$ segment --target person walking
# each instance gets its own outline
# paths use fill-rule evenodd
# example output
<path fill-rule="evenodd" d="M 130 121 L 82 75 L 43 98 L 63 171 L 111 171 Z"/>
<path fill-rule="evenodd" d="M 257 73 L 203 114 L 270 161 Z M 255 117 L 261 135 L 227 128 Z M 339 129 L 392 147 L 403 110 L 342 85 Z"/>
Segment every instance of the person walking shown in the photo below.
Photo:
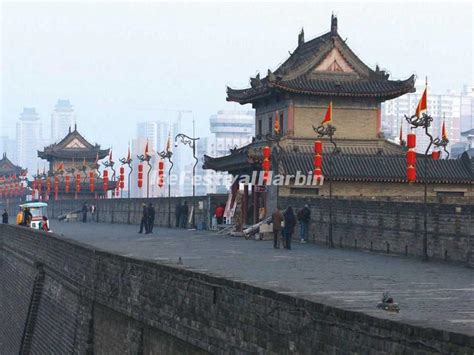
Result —
<path fill-rule="evenodd" d="M 24 212 L 23 213 L 23 218 L 22 225 L 27 226 L 29 227 L 31 223 L 32 219 L 32 215 L 29 208 L 25 208 Z"/>
<path fill-rule="evenodd" d="M 148 207 L 148 219 L 147 223 L 148 225 L 148 229 L 147 234 L 153 233 L 154 224 L 155 218 L 155 211 L 154 206 L 150 203 Z"/>
<path fill-rule="evenodd" d="M 306 238 L 308 231 L 309 224 L 311 216 L 311 212 L 308 205 L 306 204 L 303 209 L 299 210 L 297 218 L 300 226 L 299 234 L 301 243 L 306 243 Z"/>
<path fill-rule="evenodd" d="M 220 205 L 216 207 L 215 211 L 216 221 L 217 219 L 217 224 L 220 225 L 223 223 L 224 213 L 225 209 L 223 204 L 220 204 Z"/>
<path fill-rule="evenodd" d="M 295 215 L 291 206 L 289 206 L 286 210 L 284 214 L 284 228 L 283 232 L 284 236 L 284 247 L 289 250 L 291 250 L 291 244 L 292 236 L 294 232 L 294 228 L 296 224 L 296 219 Z"/>
<path fill-rule="evenodd" d="M 2 223 L 4 224 L 8 224 L 8 221 L 9 217 L 8 213 L 6 209 L 4 209 L 4 211 L 2 215 Z"/>
<path fill-rule="evenodd" d="M 87 217 L 88 207 L 86 202 L 85 202 L 82 207 L 83 220 L 82 218 L 83 223 L 86 223 L 87 221 Z"/>
<path fill-rule="evenodd" d="M 189 209 L 187 202 L 188 201 L 184 201 L 184 203 L 181 207 L 180 218 L 180 227 L 182 228 L 186 228 Z"/>
<path fill-rule="evenodd" d="M 179 201 L 176 203 L 175 210 L 175 227 L 177 228 L 181 227 L 180 226 L 181 220 L 180 222 L 181 211 L 182 207 L 180 202 Z"/>
<path fill-rule="evenodd" d="M 273 228 L 274 246 L 275 250 L 280 248 L 280 244 L 281 224 L 283 220 L 283 216 L 281 212 L 279 207 L 276 207 L 275 211 L 273 212 L 271 220 L 272 220 Z"/>
<path fill-rule="evenodd" d="M 142 216 L 141 220 L 139 234 L 143 233 L 144 228 L 146 233 L 148 232 L 148 223 L 147 225 L 148 219 L 148 209 L 145 203 L 142 204 L 143 209 L 142 210 Z"/>

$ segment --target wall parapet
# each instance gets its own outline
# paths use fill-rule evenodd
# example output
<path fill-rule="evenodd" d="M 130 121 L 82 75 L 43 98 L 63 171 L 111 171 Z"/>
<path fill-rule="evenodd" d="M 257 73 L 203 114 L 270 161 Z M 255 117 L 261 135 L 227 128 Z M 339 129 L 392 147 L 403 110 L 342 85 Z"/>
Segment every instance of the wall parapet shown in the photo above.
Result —
<path fill-rule="evenodd" d="M 35 268 L 21 259 L 44 265 L 44 282 L 31 344 L 31 350 L 62 353 L 93 351 L 99 353 L 104 351 L 118 353 L 130 352 L 159 353 L 225 353 L 240 352 L 282 354 L 297 353 L 372 352 L 387 353 L 416 352 L 467 353 L 473 350 L 474 339 L 467 335 L 376 318 L 362 313 L 345 310 L 246 284 L 184 269 L 176 265 L 160 264 L 113 254 L 54 235 L 14 226 L 0 225 L 0 248 L 2 285 L 7 285 L 1 295 L 6 306 L 0 317 L 0 324 L 11 324 L 12 329 L 25 327 L 28 308 L 15 309 L 24 296 L 15 294 L 19 288 L 7 287 L 18 281 L 29 297 L 33 288 Z M 6 352 L 18 352 L 18 341 L 7 328 L 0 331 L 0 342 L 7 345 Z"/>

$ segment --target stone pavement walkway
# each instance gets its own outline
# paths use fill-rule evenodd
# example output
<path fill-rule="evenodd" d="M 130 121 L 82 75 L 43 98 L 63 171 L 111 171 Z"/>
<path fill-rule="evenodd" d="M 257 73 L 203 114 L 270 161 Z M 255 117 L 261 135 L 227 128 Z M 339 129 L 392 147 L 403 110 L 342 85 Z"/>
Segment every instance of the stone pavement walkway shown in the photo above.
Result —
<path fill-rule="evenodd" d="M 474 335 L 474 270 L 464 267 L 432 262 L 425 263 L 420 260 L 344 249 L 330 249 L 319 245 L 293 243 L 293 250 L 273 249 L 272 242 L 248 240 L 241 238 L 217 235 L 207 231 L 195 231 L 155 228 L 154 234 L 137 234 L 138 227 L 132 225 L 85 223 L 63 223 L 52 220 L 52 226 L 56 234 L 112 252 L 134 258 L 151 260 L 160 263 L 171 264 L 200 272 L 230 279 L 343 308 L 361 312 L 377 317 L 390 319 L 421 326 L 426 326 Z M 377 305 L 384 291 L 389 291 L 402 310 L 396 314 L 377 309 Z M 177 265 L 180 256 L 184 265 Z"/>

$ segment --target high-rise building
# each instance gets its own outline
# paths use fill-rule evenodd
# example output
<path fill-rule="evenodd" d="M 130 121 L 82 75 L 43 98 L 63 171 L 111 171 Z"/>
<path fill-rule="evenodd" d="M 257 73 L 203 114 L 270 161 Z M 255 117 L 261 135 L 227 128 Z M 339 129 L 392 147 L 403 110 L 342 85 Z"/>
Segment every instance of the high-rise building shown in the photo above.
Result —
<path fill-rule="evenodd" d="M 434 118 L 429 132 L 435 137 L 441 137 L 441 128 L 444 120 L 446 125 L 449 140 L 448 151 L 454 145 L 460 142 L 461 137 L 460 132 L 472 128 L 473 112 L 473 91 L 466 87 L 462 93 L 458 93 L 450 91 L 444 94 L 440 94 L 432 93 L 428 86 L 428 114 Z M 424 89 L 424 84 L 416 85 L 416 93 L 409 93 L 395 99 L 382 103 L 382 125 L 386 137 L 398 142 L 400 126 L 402 126 L 403 134 L 405 138 L 410 128 L 405 119 L 405 115 L 409 116 L 413 115 L 422 93 Z M 422 130 L 415 130 L 417 137 L 417 152 L 424 153 L 430 140 Z"/>
<path fill-rule="evenodd" d="M 37 151 L 43 148 L 44 144 L 42 133 L 42 125 L 39 116 L 34 108 L 24 108 L 16 125 L 17 163 L 28 170 L 29 174 L 35 174 L 38 168 L 40 163 L 37 155 Z"/>
<path fill-rule="evenodd" d="M 157 173 L 158 155 L 155 153 L 165 151 L 169 136 L 170 142 L 170 147 L 173 152 L 172 160 L 173 162 L 173 168 L 172 173 L 179 177 L 184 168 L 182 161 L 182 151 L 187 148 L 180 145 L 174 148 L 174 137 L 181 132 L 181 114 L 180 112 L 176 121 L 145 121 L 137 124 L 137 139 L 132 142 L 132 151 L 134 156 L 142 154 L 147 141 L 148 141 L 150 151 L 153 157 L 151 162 L 153 167 L 150 173 L 150 196 L 158 197 L 161 196 L 167 196 L 167 188 L 163 188 L 158 187 Z M 183 193 L 183 186 L 179 184 L 174 184 L 171 189 L 171 196 L 181 196 Z M 146 196 L 146 190 L 142 189 L 140 190 L 132 188 L 132 196 L 137 197 L 142 197 Z M 165 162 L 165 175 L 167 176 L 168 166 L 169 163 L 167 159 Z M 148 172 L 147 168 L 145 163 L 145 172 Z"/>
<path fill-rule="evenodd" d="M 197 185 L 196 190 L 196 195 L 204 195 L 210 193 L 226 193 L 229 187 L 225 179 L 225 174 L 211 170 L 202 170 L 202 164 L 204 155 L 215 157 L 219 157 L 227 155 L 231 149 L 240 147 L 250 143 L 255 132 L 255 115 L 253 110 L 245 111 L 233 110 L 235 111 L 223 110 L 210 117 L 210 130 L 213 136 L 199 140 L 197 144 L 197 155 L 200 162 L 197 167 L 197 174 L 202 177 L 204 183 Z"/>
<path fill-rule="evenodd" d="M 58 99 L 53 112 L 51 115 L 51 132 L 50 143 L 57 143 L 67 135 L 71 127 L 74 127 L 76 123 L 76 117 L 73 106 L 71 105 L 69 100 L 62 99 Z"/>
<path fill-rule="evenodd" d="M 13 139 L 6 135 L 2 135 L 1 137 L 0 135 L 0 154 L 6 153 L 9 158 L 12 162 L 16 163 L 16 141 Z"/>

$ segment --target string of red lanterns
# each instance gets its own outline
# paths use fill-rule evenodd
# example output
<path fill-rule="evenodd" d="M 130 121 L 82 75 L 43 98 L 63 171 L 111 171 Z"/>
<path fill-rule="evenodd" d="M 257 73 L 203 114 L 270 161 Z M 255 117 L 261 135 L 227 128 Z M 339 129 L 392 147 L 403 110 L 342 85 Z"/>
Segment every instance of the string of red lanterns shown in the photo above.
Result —
<path fill-rule="evenodd" d="M 415 134 L 410 132 L 407 136 L 407 146 L 408 150 L 406 154 L 407 168 L 406 172 L 407 176 L 407 181 L 410 182 L 414 182 L 416 179 L 416 154 L 415 150 L 416 144 L 416 136 Z"/>
<path fill-rule="evenodd" d="M 143 184 L 143 164 L 141 163 L 139 164 L 138 165 L 138 177 L 137 182 L 138 188 L 142 188 Z"/>
<path fill-rule="evenodd" d="M 164 185 L 164 163 L 163 159 L 160 159 L 158 165 L 158 185 L 161 189 Z"/>
<path fill-rule="evenodd" d="M 314 178 L 318 180 L 321 179 L 322 173 L 322 163 L 323 165 L 322 156 L 322 142 L 318 140 L 317 139 L 314 143 L 314 169 L 313 174 Z"/>
<path fill-rule="evenodd" d="M 263 176 L 263 183 L 266 184 L 268 183 L 269 177 L 269 173 L 271 166 L 270 160 L 271 152 L 270 148 L 269 146 L 265 146 L 263 149 L 263 154 L 262 169 L 264 173 Z"/>

